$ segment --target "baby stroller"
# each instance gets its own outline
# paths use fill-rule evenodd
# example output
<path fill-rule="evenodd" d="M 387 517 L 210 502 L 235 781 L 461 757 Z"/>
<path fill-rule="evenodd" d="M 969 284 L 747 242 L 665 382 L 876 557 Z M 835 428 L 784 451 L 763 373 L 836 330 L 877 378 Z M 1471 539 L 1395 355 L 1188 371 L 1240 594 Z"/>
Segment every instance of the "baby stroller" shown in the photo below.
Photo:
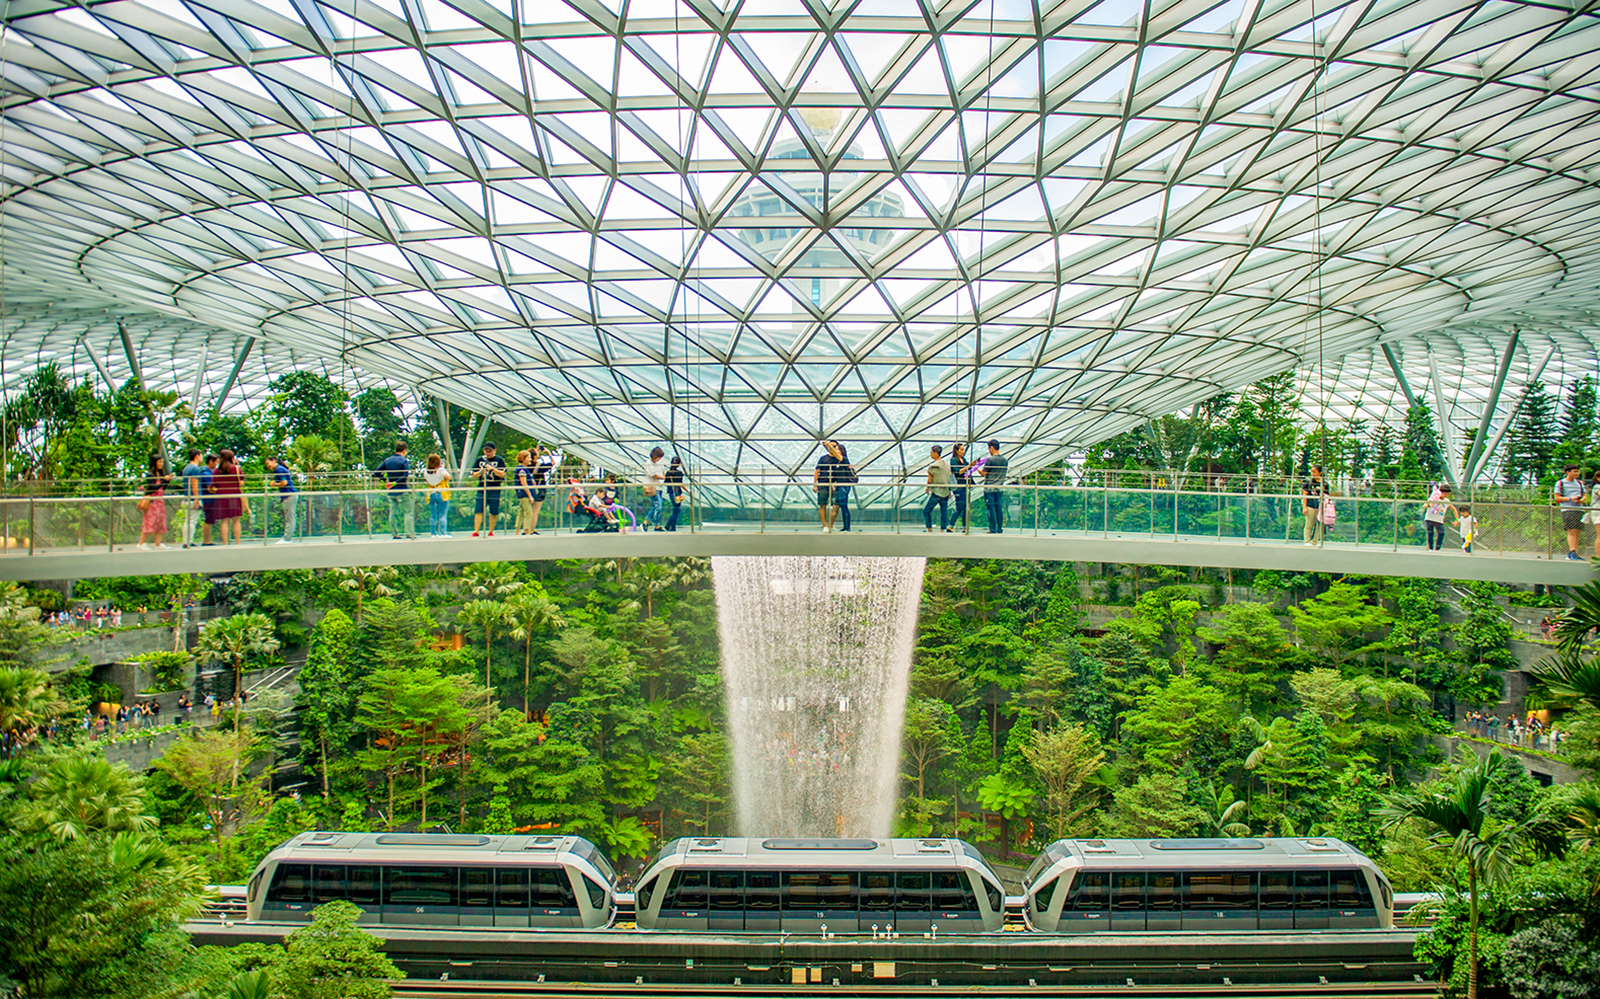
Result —
<path fill-rule="evenodd" d="M 578 533 L 596 533 L 617 532 L 619 528 L 616 522 L 604 515 L 602 511 L 591 505 L 591 501 L 581 484 L 576 480 L 570 480 L 569 511 L 576 520 L 586 520 L 582 527 L 578 529 Z M 595 503 L 600 499 L 596 496 Z"/>

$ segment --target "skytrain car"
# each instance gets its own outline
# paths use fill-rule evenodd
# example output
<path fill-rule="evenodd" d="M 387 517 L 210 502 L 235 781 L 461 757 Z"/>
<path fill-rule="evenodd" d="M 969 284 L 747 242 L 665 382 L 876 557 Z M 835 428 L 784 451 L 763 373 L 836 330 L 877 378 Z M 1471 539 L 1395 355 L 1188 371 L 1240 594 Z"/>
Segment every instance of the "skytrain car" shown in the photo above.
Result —
<path fill-rule="evenodd" d="M 1390 928 L 1393 924 L 1393 891 L 1385 875 L 1358 849 L 1337 839 L 1326 838 L 1241 839 L 1059 840 L 1047 847 L 1024 874 L 1028 918 L 1035 929 L 1062 933 L 1204 931 L 1268 931 Z"/>
<path fill-rule="evenodd" d="M 338 900 L 350 901 L 363 909 L 362 923 L 508 928 L 594 928 L 607 926 L 612 917 L 615 873 L 599 849 L 586 839 L 573 836 L 510 836 L 380 833 L 306 832 L 279 846 L 257 866 L 247 885 L 248 918 L 252 921 L 306 921 L 316 906 Z"/>
<path fill-rule="evenodd" d="M 1000 930 L 1003 922 L 1004 895 L 1000 880 L 972 846 L 955 839 L 811 839 L 683 838 L 667 844 L 637 884 L 637 923 L 641 929 L 764 932 L 870 932 L 872 927 L 901 932 L 972 932 Z"/>

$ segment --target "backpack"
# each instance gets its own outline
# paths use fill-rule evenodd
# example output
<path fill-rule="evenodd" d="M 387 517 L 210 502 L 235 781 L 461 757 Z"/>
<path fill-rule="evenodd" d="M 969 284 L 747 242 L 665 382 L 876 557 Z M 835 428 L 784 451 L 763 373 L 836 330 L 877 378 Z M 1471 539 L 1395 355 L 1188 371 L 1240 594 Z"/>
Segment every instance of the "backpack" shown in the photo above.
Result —
<path fill-rule="evenodd" d="M 1332 526 L 1336 521 L 1336 510 L 1334 501 L 1331 497 L 1324 495 L 1320 507 L 1320 514 L 1322 522 L 1325 526 Z"/>

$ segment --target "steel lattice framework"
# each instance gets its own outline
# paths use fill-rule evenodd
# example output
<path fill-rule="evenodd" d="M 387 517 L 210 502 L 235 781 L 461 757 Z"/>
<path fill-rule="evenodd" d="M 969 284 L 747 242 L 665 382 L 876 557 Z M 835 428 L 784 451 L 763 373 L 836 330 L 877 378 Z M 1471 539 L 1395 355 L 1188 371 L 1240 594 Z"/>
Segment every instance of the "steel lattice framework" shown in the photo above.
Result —
<path fill-rule="evenodd" d="M 0 73 L 3 101 L 3 325 L 9 355 L 38 350 L 28 331 L 100 309 L 176 356 L 209 334 L 238 347 L 249 337 L 342 371 L 389 378 L 609 461 L 665 441 L 709 466 L 803 465 L 824 433 L 850 441 L 856 461 L 914 461 L 928 442 L 1001 437 L 1030 465 L 1278 371 L 1303 369 L 1317 408 L 1385 417 L 1396 379 L 1375 347 L 1393 342 L 1412 380 L 1441 364 L 1472 372 L 1450 383 L 1470 424 L 1494 408 L 1500 351 L 1515 326 L 1512 369 L 1532 377 L 1545 341 L 1561 346 L 1561 372 L 1593 370 L 1600 254 L 1600 28 L 1595 3 L 1134 0 L 449 0 L 8 0 Z"/>

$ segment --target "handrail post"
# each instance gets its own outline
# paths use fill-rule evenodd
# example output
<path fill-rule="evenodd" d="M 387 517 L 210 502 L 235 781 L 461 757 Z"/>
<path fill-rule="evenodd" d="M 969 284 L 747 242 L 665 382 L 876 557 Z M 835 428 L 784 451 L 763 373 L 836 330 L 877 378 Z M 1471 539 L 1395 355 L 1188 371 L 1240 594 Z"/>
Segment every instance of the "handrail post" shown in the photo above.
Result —
<path fill-rule="evenodd" d="M 114 518 L 113 513 L 115 500 L 111 498 L 108 502 L 106 539 L 108 552 L 114 552 Z"/>
<path fill-rule="evenodd" d="M 758 533 L 764 533 L 765 521 L 766 497 L 765 470 L 764 467 L 760 475 L 760 488 L 758 493 L 759 511 L 759 524 Z"/>
<path fill-rule="evenodd" d="M 1107 485 L 1102 484 L 1101 489 L 1103 501 L 1103 517 L 1102 521 L 1103 533 L 1103 537 L 1109 538 L 1109 489 Z"/>
<path fill-rule="evenodd" d="M 36 521 L 34 492 L 30 487 L 29 494 L 29 555 L 35 554 Z"/>
<path fill-rule="evenodd" d="M 1399 500 L 1397 495 L 1392 498 L 1393 518 L 1392 550 L 1398 551 L 1398 510 Z"/>

